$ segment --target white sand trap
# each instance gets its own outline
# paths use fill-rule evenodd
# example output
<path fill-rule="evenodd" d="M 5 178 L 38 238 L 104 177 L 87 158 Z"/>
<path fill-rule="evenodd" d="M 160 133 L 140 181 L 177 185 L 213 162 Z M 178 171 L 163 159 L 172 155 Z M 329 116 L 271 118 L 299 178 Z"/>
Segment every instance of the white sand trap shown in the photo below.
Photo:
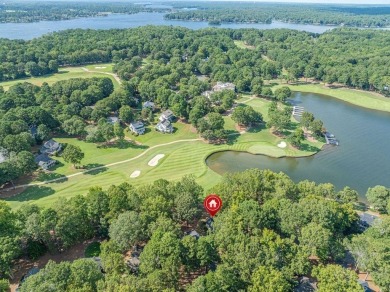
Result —
<path fill-rule="evenodd" d="M 165 156 L 164 154 L 159 154 L 157 155 L 148 162 L 148 165 L 151 166 L 156 166 L 158 164 L 159 160 Z"/>
<path fill-rule="evenodd" d="M 286 148 L 287 146 L 286 142 L 282 141 L 277 145 L 279 148 Z"/>
<path fill-rule="evenodd" d="M 136 170 L 130 175 L 130 178 L 135 178 L 139 176 L 140 176 L 141 172 L 142 171 Z"/>
<path fill-rule="evenodd" d="M 100 66 L 96 66 L 95 69 L 103 69 L 108 68 L 106 67 L 102 66 L 104 67 Z"/>

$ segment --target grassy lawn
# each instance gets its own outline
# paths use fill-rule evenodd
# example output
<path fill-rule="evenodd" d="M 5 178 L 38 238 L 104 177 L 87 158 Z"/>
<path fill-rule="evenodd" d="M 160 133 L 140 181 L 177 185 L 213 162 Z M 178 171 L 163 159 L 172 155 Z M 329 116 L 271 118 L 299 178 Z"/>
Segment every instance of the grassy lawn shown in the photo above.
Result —
<path fill-rule="evenodd" d="M 283 150 L 276 145 L 282 140 L 261 126 L 248 130 L 245 134 L 230 136 L 228 144 L 218 145 L 212 145 L 200 140 L 196 141 L 177 141 L 181 140 L 199 138 L 190 124 L 174 123 L 176 130 L 174 134 L 164 134 L 156 132 L 151 125 L 146 134 L 136 137 L 129 133 L 125 134 L 130 138 L 142 144 L 142 146 L 131 145 L 127 148 L 121 149 L 114 147 L 100 148 L 96 145 L 72 138 L 56 138 L 59 142 L 68 143 L 80 146 L 86 154 L 82 162 L 86 166 L 91 166 L 103 165 L 133 158 L 146 151 L 144 155 L 130 161 L 103 168 L 99 170 L 74 176 L 57 182 L 39 186 L 30 187 L 20 194 L 7 200 L 14 209 L 26 202 L 35 203 L 42 206 L 50 206 L 60 197 L 69 198 L 81 194 L 86 194 L 90 186 L 100 186 L 105 189 L 114 184 L 119 184 L 126 181 L 136 186 L 151 182 L 158 179 L 179 180 L 185 175 L 194 175 L 199 183 L 207 190 L 219 182 L 221 176 L 207 167 L 205 160 L 212 153 L 225 150 L 244 151 L 256 154 L 262 154 L 275 157 L 290 156 L 304 156 L 313 154 L 321 147 L 322 143 L 311 144 L 307 143 L 304 147 L 307 151 L 298 150 L 290 146 Z M 270 102 L 259 98 L 254 98 L 245 103 L 265 115 Z M 81 171 L 75 169 L 58 158 L 60 164 L 54 171 L 56 176 L 67 175 Z M 225 128 L 233 132 L 237 132 L 232 118 L 225 116 Z M 148 162 L 158 154 L 165 154 L 156 167 L 149 166 Z M 136 170 L 141 171 L 140 177 L 135 178 L 129 176 Z M 174 144 L 159 146 L 161 144 L 175 142 Z M 248 100 L 248 96 L 244 96 L 241 100 Z"/>
<path fill-rule="evenodd" d="M 247 49 L 254 50 L 255 48 L 254 46 L 248 45 L 243 41 L 241 41 L 235 40 L 234 42 L 237 47 L 243 49 Z"/>
<path fill-rule="evenodd" d="M 46 82 L 50 85 L 58 81 L 71 79 L 72 78 L 81 78 L 104 77 L 108 77 L 112 80 L 115 87 L 119 87 L 118 83 L 112 76 L 95 72 L 87 72 L 82 69 L 82 67 L 64 67 L 60 68 L 58 73 L 44 76 L 40 77 L 34 77 L 15 80 L 9 81 L 0 82 L 0 86 L 3 86 L 4 89 L 8 91 L 9 87 L 22 82 L 28 82 L 40 86 L 45 82 Z M 97 66 L 106 67 L 105 69 L 99 69 L 103 72 L 107 72 L 102 70 L 107 70 L 111 65 L 112 70 L 112 64 L 96 64 L 94 65 L 85 66 L 90 70 L 99 71 L 96 69 L 92 69 Z"/>
<path fill-rule="evenodd" d="M 295 91 L 308 92 L 319 94 L 327 95 L 350 103 L 359 106 L 371 109 L 383 111 L 390 112 L 390 99 L 375 93 L 357 90 L 345 88 L 328 88 L 321 84 L 301 84 L 297 85 L 285 84 L 279 84 L 272 89 L 274 90 L 278 87 L 285 86 L 289 86 L 291 90 Z"/>
<path fill-rule="evenodd" d="M 83 66 L 89 70 L 94 71 L 109 73 L 111 73 L 113 72 L 113 68 L 114 64 L 112 63 L 103 63 L 99 64 L 94 64 L 86 66 Z"/>

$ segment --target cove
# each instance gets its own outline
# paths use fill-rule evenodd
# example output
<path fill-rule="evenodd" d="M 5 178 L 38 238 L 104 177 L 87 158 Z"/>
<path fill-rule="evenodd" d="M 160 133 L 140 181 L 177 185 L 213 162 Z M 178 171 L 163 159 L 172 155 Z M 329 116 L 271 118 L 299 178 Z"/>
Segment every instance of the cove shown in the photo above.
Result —
<path fill-rule="evenodd" d="M 327 130 L 334 134 L 340 142 L 339 147 L 325 145 L 323 150 L 311 157 L 297 158 L 273 158 L 261 155 L 257 155 L 241 152 L 228 151 L 215 153 L 207 158 L 206 163 L 211 169 L 220 174 L 241 171 L 251 168 L 268 169 L 277 172 L 281 171 L 287 174 L 296 182 L 307 179 L 320 183 L 330 182 L 339 190 L 348 185 L 359 192 L 361 200 L 366 201 L 365 194 L 368 188 L 377 185 L 390 186 L 390 157 L 389 153 L 390 137 L 390 113 L 370 110 L 341 101 L 334 98 L 318 94 L 297 92 L 293 94 L 290 102 L 304 107 L 306 111 L 312 112 L 315 116 L 323 121 Z"/>

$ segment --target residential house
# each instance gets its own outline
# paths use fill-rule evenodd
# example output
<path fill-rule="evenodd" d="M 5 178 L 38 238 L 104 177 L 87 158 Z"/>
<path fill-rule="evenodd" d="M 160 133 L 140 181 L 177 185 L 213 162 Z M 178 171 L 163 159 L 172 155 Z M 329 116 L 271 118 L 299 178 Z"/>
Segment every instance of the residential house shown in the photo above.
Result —
<path fill-rule="evenodd" d="M 151 109 L 153 112 L 155 108 L 155 103 L 150 101 L 146 101 L 145 103 L 144 101 L 142 108 L 144 109 L 148 108 L 146 109 Z"/>
<path fill-rule="evenodd" d="M 165 120 L 160 122 L 159 122 L 156 127 L 156 130 L 161 132 L 164 133 L 173 133 L 173 127 L 169 120 Z"/>
<path fill-rule="evenodd" d="M 41 154 L 37 156 L 36 156 L 34 160 L 38 165 L 41 168 L 45 170 L 47 170 L 54 166 L 57 162 L 56 160 L 52 159 L 46 154 Z"/>
<path fill-rule="evenodd" d="M 197 231 L 193 230 L 192 231 L 188 233 L 188 235 L 194 237 L 195 239 L 199 239 L 200 237 L 199 233 Z"/>
<path fill-rule="evenodd" d="M 171 122 L 174 118 L 175 117 L 172 111 L 168 109 L 169 110 L 167 110 L 163 112 L 162 113 L 159 118 L 159 119 L 162 123 L 164 120 L 167 120 Z"/>
<path fill-rule="evenodd" d="M 130 125 L 129 127 L 132 132 L 136 134 L 140 135 L 144 134 L 145 130 L 145 126 L 144 125 L 141 121 L 137 121 L 137 122 L 130 123 Z"/>
<path fill-rule="evenodd" d="M 42 154 L 53 155 L 61 151 L 62 149 L 62 145 L 53 139 L 50 139 L 44 143 L 40 149 L 40 151 Z"/>
<path fill-rule="evenodd" d="M 236 89 L 235 85 L 233 83 L 229 83 L 217 82 L 217 84 L 212 87 L 214 88 L 212 88 L 214 92 L 217 92 L 225 90 L 230 90 L 235 91 Z"/>
<path fill-rule="evenodd" d="M 202 96 L 204 96 L 209 99 L 211 99 L 211 95 L 213 94 L 213 91 L 204 91 L 202 94 Z"/>
<path fill-rule="evenodd" d="M 359 214 L 360 219 L 359 224 L 360 229 L 363 231 L 369 227 L 374 223 L 374 221 L 378 219 L 380 217 L 367 213 L 363 213 Z"/>
<path fill-rule="evenodd" d="M 107 122 L 111 124 L 117 124 L 115 123 L 119 122 L 119 118 L 115 116 L 111 116 L 107 118 Z"/>

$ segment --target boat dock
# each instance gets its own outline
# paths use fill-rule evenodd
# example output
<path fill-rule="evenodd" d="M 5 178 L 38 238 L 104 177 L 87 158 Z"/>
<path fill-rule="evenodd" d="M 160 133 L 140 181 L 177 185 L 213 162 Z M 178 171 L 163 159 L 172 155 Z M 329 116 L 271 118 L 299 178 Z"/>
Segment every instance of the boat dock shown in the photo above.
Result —
<path fill-rule="evenodd" d="M 304 112 L 304 107 L 297 106 L 293 106 L 293 110 L 292 115 L 295 117 L 301 117 Z"/>
<path fill-rule="evenodd" d="M 339 141 L 336 139 L 334 135 L 328 132 L 325 132 L 324 135 L 326 142 L 326 144 L 330 145 L 334 145 L 338 146 L 339 145 Z"/>

